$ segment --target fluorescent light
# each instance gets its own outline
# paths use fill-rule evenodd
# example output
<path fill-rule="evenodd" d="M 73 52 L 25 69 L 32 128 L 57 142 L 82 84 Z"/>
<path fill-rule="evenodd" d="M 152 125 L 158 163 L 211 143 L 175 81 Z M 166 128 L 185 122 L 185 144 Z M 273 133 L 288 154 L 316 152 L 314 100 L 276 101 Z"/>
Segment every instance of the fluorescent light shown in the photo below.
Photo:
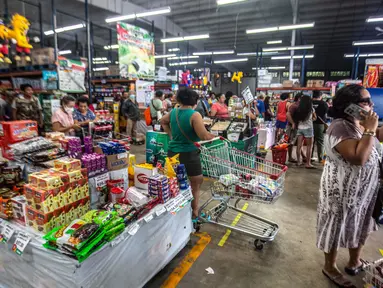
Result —
<path fill-rule="evenodd" d="M 228 50 L 226 51 L 213 51 L 213 54 L 216 55 L 232 54 L 234 54 L 234 50 Z"/>
<path fill-rule="evenodd" d="M 282 42 L 282 40 L 275 40 L 273 41 L 267 41 L 267 44 L 270 44 L 268 45 L 273 44 L 281 44 Z"/>
<path fill-rule="evenodd" d="M 172 48 L 167 50 L 170 52 L 175 52 L 180 51 L 180 48 Z"/>
<path fill-rule="evenodd" d="M 383 17 L 369 17 L 367 20 L 366 18 L 366 22 L 381 22 L 383 21 Z"/>
<path fill-rule="evenodd" d="M 222 5 L 226 5 L 236 3 L 247 1 L 248 0 L 217 0 L 217 4 L 218 6 Z"/>
<path fill-rule="evenodd" d="M 67 31 L 80 29 L 85 27 L 85 25 L 86 24 L 83 23 L 79 24 L 68 26 L 57 28 L 55 29 L 56 33 L 59 33 Z M 53 35 L 54 33 L 54 31 L 52 30 L 49 30 L 44 32 L 44 34 L 48 36 L 49 35 Z"/>
<path fill-rule="evenodd" d="M 284 66 L 270 66 L 272 67 L 268 67 L 260 68 L 261 69 L 254 67 L 253 66 L 252 70 L 264 70 L 262 69 L 271 70 L 282 70 L 287 68 Z"/>
<path fill-rule="evenodd" d="M 165 7 L 167 8 L 163 8 L 155 10 L 145 11 L 147 12 L 136 13 L 136 16 L 137 18 L 151 16 L 155 15 L 166 14 L 171 12 L 171 8 L 169 7 Z"/>
<path fill-rule="evenodd" d="M 96 67 L 98 68 L 93 68 L 93 71 L 105 71 L 110 69 L 107 67 Z"/>
<path fill-rule="evenodd" d="M 128 14 L 130 15 L 126 15 L 114 17 L 105 19 L 105 22 L 109 23 L 121 21 L 125 20 L 134 19 L 136 18 L 136 14 Z"/>
<path fill-rule="evenodd" d="M 167 58 L 176 56 L 176 54 L 166 54 L 162 55 L 155 55 L 154 58 L 156 59 L 163 58 Z"/>
<path fill-rule="evenodd" d="M 115 61 L 115 64 L 119 64 L 119 61 Z"/>
<path fill-rule="evenodd" d="M 59 51 L 58 54 L 61 55 L 71 54 L 73 52 L 70 50 L 61 50 L 63 51 Z"/>
<path fill-rule="evenodd" d="M 383 44 L 383 40 L 369 40 L 365 41 L 354 41 L 353 44 L 355 46 L 374 45 L 378 45 Z"/>
<path fill-rule="evenodd" d="M 213 53 L 214 52 L 210 52 L 206 51 L 208 52 L 194 52 L 193 55 L 201 56 L 204 55 L 212 55 Z"/>
<path fill-rule="evenodd" d="M 193 56 L 188 56 L 172 57 L 167 60 L 178 60 L 182 59 L 180 60 L 185 59 L 196 59 L 200 57 L 195 55 Z"/>
<path fill-rule="evenodd" d="M 93 61 L 102 61 L 109 60 L 105 57 L 100 57 L 96 58 L 93 58 Z"/>
<path fill-rule="evenodd" d="M 294 55 L 293 57 L 291 56 L 275 56 L 271 57 L 271 60 L 277 60 L 290 59 L 294 58 L 292 59 L 303 59 L 303 57 L 304 55 Z M 314 55 L 305 55 L 306 60 L 307 59 L 315 58 L 314 57 Z"/>
<path fill-rule="evenodd" d="M 191 65 L 198 64 L 198 61 L 187 61 L 189 62 L 184 62 L 170 63 L 169 66 L 176 66 L 187 65 Z"/>
<path fill-rule="evenodd" d="M 101 61 L 93 61 L 93 64 L 109 64 L 112 62 L 109 60 L 104 60 L 106 61 L 103 60 Z"/>
<path fill-rule="evenodd" d="M 269 51 L 278 51 L 295 50 L 301 50 L 310 49 L 314 49 L 314 45 L 302 45 L 300 46 L 282 47 L 267 48 L 263 48 L 264 53 L 265 52 Z"/>
<path fill-rule="evenodd" d="M 104 46 L 105 51 L 106 50 L 117 49 L 119 48 L 119 44 L 113 44 L 115 45 L 110 45 Z"/>
<path fill-rule="evenodd" d="M 248 58 L 237 58 L 239 59 L 234 59 L 220 60 L 214 61 L 214 64 L 226 63 L 237 62 L 244 62 L 248 61 Z"/>
<path fill-rule="evenodd" d="M 383 53 L 372 53 L 368 54 L 359 54 L 359 57 L 382 57 L 383 55 Z M 355 55 L 355 57 L 358 55 L 354 54 L 344 54 L 344 57 L 347 58 L 354 58 Z"/>
<path fill-rule="evenodd" d="M 313 23 L 299 24 L 293 25 L 279 26 L 279 30 L 292 30 L 306 28 L 311 28 L 315 26 L 315 22 L 311 22 Z"/>
<path fill-rule="evenodd" d="M 246 53 L 237 53 L 237 56 L 257 56 L 257 52 L 248 52 Z M 278 54 L 278 52 L 260 52 L 259 55 L 260 57 L 261 53 L 262 53 L 262 56 L 274 55 Z"/>
<path fill-rule="evenodd" d="M 118 16 L 105 19 L 105 22 L 110 23 L 115 22 L 132 19 L 143 17 L 151 16 L 155 15 L 166 14 L 171 12 L 171 8 L 169 7 L 165 7 L 167 8 L 163 8 L 155 10 L 150 10 L 145 12 L 135 13 L 127 15 Z"/>
<path fill-rule="evenodd" d="M 209 34 L 202 34 L 202 35 L 186 36 L 184 38 L 185 41 L 192 40 L 204 39 L 208 39 L 209 38 Z"/>
<path fill-rule="evenodd" d="M 315 26 L 315 22 L 311 22 L 313 23 L 298 24 L 294 25 L 290 25 L 275 27 L 264 28 L 256 29 L 252 29 L 246 30 L 247 35 L 248 34 L 252 34 L 259 33 L 276 31 L 291 30 L 306 28 L 310 28 Z"/>
<path fill-rule="evenodd" d="M 264 52 L 279 51 L 287 51 L 288 49 L 288 47 L 277 47 L 273 48 L 263 48 L 262 51 Z"/>
<path fill-rule="evenodd" d="M 209 34 L 203 34 L 201 35 L 196 35 L 181 37 L 165 38 L 161 39 L 162 44 L 163 43 L 174 42 L 185 41 L 192 40 L 205 39 L 209 38 Z"/>
<path fill-rule="evenodd" d="M 267 28 L 254 29 L 246 30 L 247 35 L 248 34 L 262 33 L 267 32 L 278 31 L 278 27 L 269 27 Z"/>

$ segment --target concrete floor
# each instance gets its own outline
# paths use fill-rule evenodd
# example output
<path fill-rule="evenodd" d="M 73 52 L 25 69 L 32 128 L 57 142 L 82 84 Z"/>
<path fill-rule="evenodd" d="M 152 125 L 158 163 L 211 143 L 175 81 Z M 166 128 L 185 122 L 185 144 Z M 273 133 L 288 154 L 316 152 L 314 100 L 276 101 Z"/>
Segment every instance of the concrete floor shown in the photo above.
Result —
<path fill-rule="evenodd" d="M 223 247 L 217 245 L 225 233 L 225 229 L 214 225 L 206 224 L 200 230 L 206 232 L 211 236 L 212 240 L 179 284 L 178 287 L 185 288 L 208 287 L 242 287 L 260 287 L 264 288 L 287 287 L 334 287 L 321 272 L 324 257 L 321 251 L 316 248 L 315 243 L 316 211 L 319 183 L 322 170 L 320 166 L 318 170 L 307 170 L 303 168 L 289 167 L 285 182 L 285 192 L 276 203 L 272 205 L 249 203 L 248 211 L 269 219 L 279 224 L 280 230 L 274 241 L 266 245 L 262 251 L 255 250 L 253 245 L 254 239 L 234 232 L 229 237 Z M 147 284 L 146 288 L 159 287 L 190 250 L 196 240 L 193 236 L 191 243 L 181 251 L 176 258 Z M 383 231 L 381 230 L 370 236 L 362 257 L 370 261 L 382 258 L 378 250 L 383 248 Z M 144 146 L 132 147 L 132 153 L 136 154 L 138 163 L 145 161 L 144 152 Z M 205 181 L 202 188 L 201 204 L 210 197 L 209 188 L 211 182 Z M 347 261 L 347 250 L 343 249 L 339 252 L 338 262 L 339 268 L 343 269 Z M 362 275 L 352 278 L 357 287 L 363 287 Z M 209 267 L 213 268 L 215 275 L 208 275 L 205 270 Z"/>

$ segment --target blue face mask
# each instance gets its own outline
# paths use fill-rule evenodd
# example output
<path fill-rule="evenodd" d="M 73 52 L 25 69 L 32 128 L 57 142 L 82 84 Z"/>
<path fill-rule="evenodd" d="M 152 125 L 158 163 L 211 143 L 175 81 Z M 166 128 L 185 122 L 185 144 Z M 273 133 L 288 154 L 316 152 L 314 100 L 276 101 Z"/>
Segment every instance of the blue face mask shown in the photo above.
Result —
<path fill-rule="evenodd" d="M 129 96 L 130 100 L 134 101 L 136 97 L 133 93 L 132 95 Z"/>

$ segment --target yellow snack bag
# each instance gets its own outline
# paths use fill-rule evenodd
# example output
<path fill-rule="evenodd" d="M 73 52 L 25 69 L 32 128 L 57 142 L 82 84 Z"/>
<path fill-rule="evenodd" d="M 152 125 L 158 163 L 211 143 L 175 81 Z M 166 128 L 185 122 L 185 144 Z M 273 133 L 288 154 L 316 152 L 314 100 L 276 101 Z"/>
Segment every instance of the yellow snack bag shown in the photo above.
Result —
<path fill-rule="evenodd" d="M 170 157 L 166 157 L 165 160 L 165 175 L 171 178 L 176 177 L 176 173 L 174 169 L 175 165 L 179 165 L 180 164 L 179 159 L 179 154 L 174 155 L 176 156 Z"/>

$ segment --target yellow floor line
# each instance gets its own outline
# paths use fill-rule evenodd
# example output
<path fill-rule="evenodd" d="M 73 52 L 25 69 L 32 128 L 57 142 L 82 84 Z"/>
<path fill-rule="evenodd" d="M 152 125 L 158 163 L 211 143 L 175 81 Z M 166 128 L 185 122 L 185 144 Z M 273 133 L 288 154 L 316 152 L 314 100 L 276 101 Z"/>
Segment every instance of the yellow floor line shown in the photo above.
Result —
<path fill-rule="evenodd" d="M 223 236 L 218 244 L 218 246 L 219 246 L 223 247 L 224 245 L 231 233 L 231 230 L 229 229 L 227 229 L 225 235 Z M 231 226 L 236 226 L 242 215 L 242 213 L 238 213 L 238 214 L 231 224 Z M 241 210 L 245 212 L 248 207 L 248 203 L 245 203 Z"/>
<path fill-rule="evenodd" d="M 195 233 L 194 235 L 200 238 L 192 249 L 184 258 L 178 267 L 175 268 L 167 279 L 162 285 L 161 288 L 175 288 L 182 279 L 190 269 L 195 261 L 196 261 L 201 254 L 210 242 L 212 238 L 206 233 Z"/>

